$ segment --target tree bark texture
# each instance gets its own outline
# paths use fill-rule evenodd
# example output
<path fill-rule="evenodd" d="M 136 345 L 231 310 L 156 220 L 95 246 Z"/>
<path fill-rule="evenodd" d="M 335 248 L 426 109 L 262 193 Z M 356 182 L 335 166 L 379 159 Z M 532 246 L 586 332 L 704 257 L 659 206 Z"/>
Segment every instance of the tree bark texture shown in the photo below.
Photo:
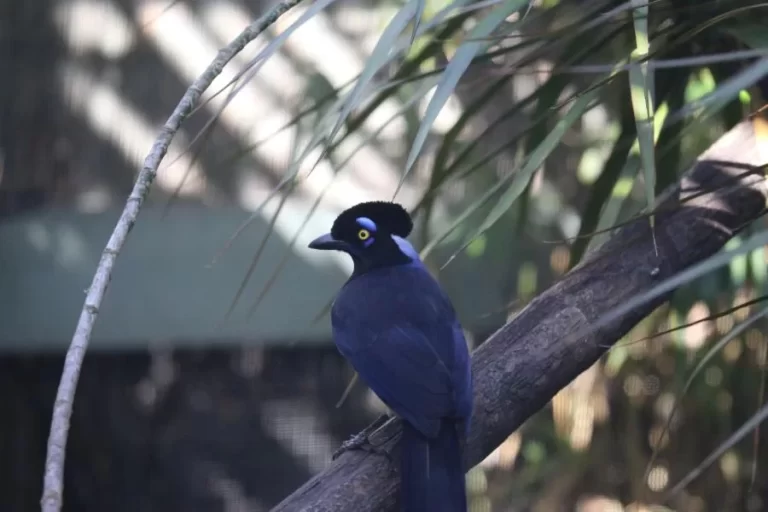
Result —
<path fill-rule="evenodd" d="M 605 351 L 641 320 L 669 298 L 668 293 L 575 341 L 573 333 L 584 332 L 609 310 L 718 251 L 733 236 L 764 213 L 768 196 L 764 169 L 757 167 L 768 163 L 767 121 L 757 118 L 740 123 L 711 146 L 677 184 L 658 199 L 656 206 L 656 253 L 648 218 L 639 218 L 620 228 L 604 245 L 588 254 L 580 264 L 532 302 L 473 353 L 475 404 L 471 432 L 465 452 L 465 461 L 468 468 L 478 463 L 532 415 L 546 405 L 555 394 L 600 358 Z M 394 448 L 392 462 L 380 455 L 357 451 L 345 453 L 276 507 L 275 512 L 313 511 L 356 512 L 393 511 L 397 505 L 399 452 Z M 399 437 L 399 419 L 390 421 L 371 436 L 372 442 L 393 449 Z"/>

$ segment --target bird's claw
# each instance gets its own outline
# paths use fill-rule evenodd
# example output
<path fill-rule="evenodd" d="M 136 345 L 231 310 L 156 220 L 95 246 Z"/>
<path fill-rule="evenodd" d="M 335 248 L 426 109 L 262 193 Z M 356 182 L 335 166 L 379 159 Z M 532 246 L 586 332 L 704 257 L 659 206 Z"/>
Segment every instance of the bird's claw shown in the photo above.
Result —
<path fill-rule="evenodd" d="M 392 458 L 388 450 L 377 446 L 371 443 L 367 434 L 360 433 L 343 442 L 339 449 L 333 454 L 332 459 L 334 460 L 347 451 L 356 450 L 364 451 L 370 453 L 384 456 L 392 463 Z"/>
<path fill-rule="evenodd" d="M 385 449 L 375 445 L 370 441 L 369 436 L 384 424 L 390 418 L 386 415 L 382 415 L 362 431 L 354 435 L 349 439 L 343 442 L 340 447 L 332 456 L 332 460 L 334 460 L 347 451 L 356 450 L 366 451 L 366 452 L 385 456 L 391 463 L 392 459 L 390 453 Z"/>

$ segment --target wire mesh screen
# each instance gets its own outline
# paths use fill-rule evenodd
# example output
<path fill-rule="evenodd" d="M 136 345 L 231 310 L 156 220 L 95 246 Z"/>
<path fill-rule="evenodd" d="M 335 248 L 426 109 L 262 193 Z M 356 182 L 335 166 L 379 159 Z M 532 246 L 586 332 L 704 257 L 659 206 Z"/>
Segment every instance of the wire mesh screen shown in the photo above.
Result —
<path fill-rule="evenodd" d="M 335 407 L 351 377 L 351 372 L 332 346 L 325 348 L 210 351 L 185 351 L 157 354 L 88 354 L 74 412 L 66 465 L 65 510 L 74 512 L 175 510 L 200 511 L 267 510 L 328 464 L 339 443 L 374 419 L 377 413 L 368 403 L 366 387 L 358 385 L 339 409 Z M 0 414 L 0 510 L 20 512 L 38 508 L 43 460 L 53 399 L 63 359 L 56 357 L 4 357 L 0 362 L 0 384 L 5 391 Z"/>

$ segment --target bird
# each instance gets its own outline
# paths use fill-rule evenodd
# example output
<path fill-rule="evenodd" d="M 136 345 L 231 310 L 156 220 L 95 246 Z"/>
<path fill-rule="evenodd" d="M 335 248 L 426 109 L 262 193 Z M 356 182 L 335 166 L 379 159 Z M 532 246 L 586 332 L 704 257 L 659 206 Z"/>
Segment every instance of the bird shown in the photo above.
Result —
<path fill-rule="evenodd" d="M 370 201 L 357 204 L 341 212 L 333 223 L 330 232 L 315 239 L 308 245 L 310 249 L 340 251 L 349 255 L 353 263 L 352 273 L 336 296 L 331 309 L 332 336 L 339 352 L 348 360 L 360 377 L 402 422 L 400 475 L 401 481 L 400 503 L 402 512 L 467 512 L 467 499 L 462 452 L 469 430 L 473 404 L 471 360 L 468 345 L 451 301 L 421 260 L 418 253 L 407 239 L 413 227 L 412 218 L 401 204 L 384 201 Z M 352 449 L 363 441 L 353 438 Z"/>

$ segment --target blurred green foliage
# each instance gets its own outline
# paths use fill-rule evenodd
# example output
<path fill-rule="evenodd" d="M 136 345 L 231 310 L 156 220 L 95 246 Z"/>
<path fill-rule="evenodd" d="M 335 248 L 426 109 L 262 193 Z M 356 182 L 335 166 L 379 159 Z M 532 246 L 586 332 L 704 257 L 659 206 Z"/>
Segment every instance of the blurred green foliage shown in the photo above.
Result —
<path fill-rule="evenodd" d="M 371 83 L 365 96 L 339 90 L 316 104 L 326 114 L 341 113 L 338 133 L 321 123 L 313 125 L 313 139 L 330 153 L 388 98 L 403 102 L 425 95 L 402 113 L 410 122 L 403 180 L 413 180 L 411 162 L 417 155 L 426 166 L 424 194 L 413 209 L 420 227 L 420 247 L 448 247 L 507 282 L 505 302 L 512 305 L 508 317 L 582 259 L 587 249 L 601 242 L 612 228 L 642 212 L 652 213 L 653 197 L 677 181 L 699 154 L 759 105 L 768 61 L 758 50 L 768 47 L 768 6 L 759 2 L 662 0 L 648 2 L 550 0 L 531 2 L 504 1 L 475 3 L 427 0 L 420 20 L 411 20 L 389 52 L 365 63 Z M 475 510 L 647 510 L 763 403 L 767 344 L 761 320 L 729 342 L 703 366 L 684 397 L 680 393 L 695 365 L 705 359 L 705 351 L 757 308 L 766 286 L 766 254 L 761 249 L 736 256 L 729 265 L 697 278 L 679 289 L 672 301 L 644 320 L 597 364 L 557 395 L 550 405 L 511 437 L 468 477 Z M 768 480 L 759 460 L 768 460 L 765 444 L 756 437 L 738 444 L 671 504 L 676 511 L 768 509 Z M 417 0 L 408 0 L 382 10 L 382 32 L 402 9 L 415 10 Z M 461 106 L 448 127 L 435 128 L 449 96 Z M 550 260 L 526 260 L 526 246 L 549 246 Z M 454 257 L 439 260 L 428 250 L 428 264 L 440 272 Z M 429 95 L 415 86 L 436 83 L 438 94 Z"/>

